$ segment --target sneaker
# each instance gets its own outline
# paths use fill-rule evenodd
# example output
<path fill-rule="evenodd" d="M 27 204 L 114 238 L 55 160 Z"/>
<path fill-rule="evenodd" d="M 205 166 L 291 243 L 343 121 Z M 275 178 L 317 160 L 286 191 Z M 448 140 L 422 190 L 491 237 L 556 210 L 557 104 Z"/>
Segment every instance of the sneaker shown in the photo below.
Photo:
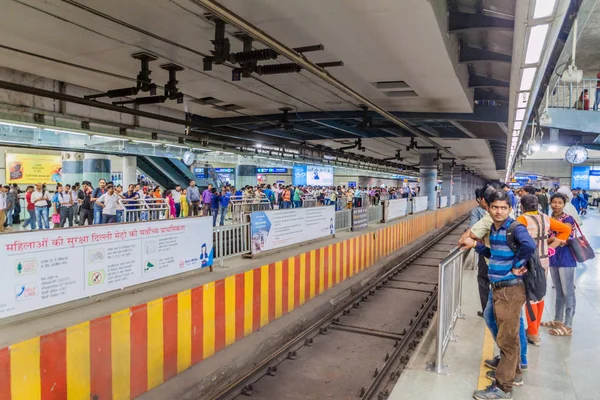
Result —
<path fill-rule="evenodd" d="M 522 372 L 524 372 L 528 371 L 528 364 L 521 364 L 520 368 Z"/>
<path fill-rule="evenodd" d="M 497 369 L 498 365 L 500 361 L 500 356 L 497 356 L 490 360 L 489 359 L 484 361 L 485 365 L 490 368 L 494 370 Z"/>
<path fill-rule="evenodd" d="M 496 380 L 496 371 L 487 371 L 486 373 L 486 377 L 489 379 L 495 384 Z M 515 377 L 513 384 L 515 386 L 521 386 L 524 384 L 522 376 L 520 377 Z"/>
<path fill-rule="evenodd" d="M 473 393 L 473 398 L 480 400 L 494 400 L 498 399 L 505 400 L 512 400 L 512 392 L 505 392 L 501 390 L 501 389 L 494 385 L 491 385 L 484 390 L 478 390 Z"/>

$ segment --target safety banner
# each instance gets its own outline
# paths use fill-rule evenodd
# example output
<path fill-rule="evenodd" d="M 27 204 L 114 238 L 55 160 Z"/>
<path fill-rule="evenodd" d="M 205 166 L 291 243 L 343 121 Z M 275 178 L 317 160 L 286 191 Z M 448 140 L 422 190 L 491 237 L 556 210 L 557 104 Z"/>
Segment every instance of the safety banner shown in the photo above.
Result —
<path fill-rule="evenodd" d="M 2 268 L 2 278 L 0 282 L 0 318 L 11 316 L 119 289 L 205 267 L 211 266 L 213 261 L 212 218 L 206 217 L 121 224 L 101 225 L 86 227 L 26 232 L 0 235 L 0 264 Z"/>
<path fill-rule="evenodd" d="M 317 239 L 335 234 L 335 206 L 330 206 L 318 207 L 300 208 L 253 212 L 251 216 L 252 250 L 253 255 L 263 252 Z"/>
<path fill-rule="evenodd" d="M 62 163 L 60 155 L 25 154 L 11 153 L 6 153 L 6 183 L 9 184 L 15 183 L 20 184 L 33 184 L 40 183 L 53 184 L 62 182 Z"/>
<path fill-rule="evenodd" d="M 384 222 L 388 222 L 388 221 L 406 216 L 407 212 L 407 198 L 399 199 L 390 200 L 385 203 L 384 210 Z"/>

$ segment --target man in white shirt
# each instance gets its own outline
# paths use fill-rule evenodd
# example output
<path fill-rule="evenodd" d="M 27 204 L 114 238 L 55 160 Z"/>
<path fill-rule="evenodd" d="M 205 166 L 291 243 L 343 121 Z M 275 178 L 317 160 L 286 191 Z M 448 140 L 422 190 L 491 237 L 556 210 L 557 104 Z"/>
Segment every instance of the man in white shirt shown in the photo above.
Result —
<path fill-rule="evenodd" d="M 72 194 L 74 193 L 71 189 L 71 185 L 67 184 L 62 192 L 58 193 L 58 201 L 60 205 L 60 227 L 63 228 L 68 219 L 69 227 L 73 227 L 73 206 L 77 201 L 77 196 Z"/>
<path fill-rule="evenodd" d="M 4 224 L 6 220 L 6 214 L 7 202 L 6 200 L 7 194 L 4 189 L 2 185 L 0 185 L 0 232 L 4 232 Z"/>
<path fill-rule="evenodd" d="M 116 193 L 115 189 L 113 185 L 107 185 L 107 192 L 105 193 L 96 200 L 96 205 L 102 208 L 102 224 L 112 223 L 116 223 L 116 213 L 118 206 L 119 199 L 123 197 Z"/>
<path fill-rule="evenodd" d="M 38 183 L 35 190 L 32 194 L 31 198 L 31 202 L 35 204 L 35 210 L 36 220 L 38 225 L 38 229 L 49 229 L 48 212 L 48 207 L 49 195 L 47 191 L 43 190 L 42 184 Z"/>
<path fill-rule="evenodd" d="M 175 216 L 176 218 L 180 217 L 181 211 L 181 201 L 182 189 L 180 185 L 177 185 L 175 189 L 171 194 L 175 204 Z"/>

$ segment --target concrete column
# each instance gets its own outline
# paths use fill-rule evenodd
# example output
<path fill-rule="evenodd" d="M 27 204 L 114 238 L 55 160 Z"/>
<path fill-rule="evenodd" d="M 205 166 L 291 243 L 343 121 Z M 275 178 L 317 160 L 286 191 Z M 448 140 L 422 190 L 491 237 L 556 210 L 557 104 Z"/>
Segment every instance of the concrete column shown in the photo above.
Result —
<path fill-rule="evenodd" d="M 452 194 L 457 197 L 456 198 L 456 203 L 460 203 L 461 202 L 462 190 L 462 176 L 461 167 L 459 166 L 455 166 L 453 170 L 453 189 Z"/>
<path fill-rule="evenodd" d="M 421 154 L 419 163 L 420 175 L 420 196 L 428 196 L 428 210 L 437 210 L 437 201 L 435 187 L 437 183 L 437 163 L 435 160 L 437 154 Z"/>
<path fill-rule="evenodd" d="M 62 184 L 69 184 L 73 185 L 77 182 L 81 183 L 83 179 L 83 161 L 84 155 L 83 153 L 69 152 L 61 152 L 62 164 Z"/>
<path fill-rule="evenodd" d="M 123 174 L 122 172 L 123 180 L 123 184 L 124 190 L 127 190 L 128 184 L 137 184 L 137 160 L 136 156 L 122 156 L 123 166 Z"/>
<path fill-rule="evenodd" d="M 257 184 L 256 171 L 256 165 L 237 165 L 236 168 L 236 187 L 239 188 L 249 185 L 254 186 Z"/>
<path fill-rule="evenodd" d="M 453 193 L 452 182 L 453 174 L 453 170 L 452 165 L 448 163 L 444 163 L 443 166 L 442 189 L 442 196 L 447 196 L 448 200 L 448 204 L 450 205 L 452 193 Z"/>
<path fill-rule="evenodd" d="M 91 181 L 93 187 L 97 187 L 99 179 L 106 179 L 107 182 L 110 181 L 111 167 L 110 155 L 103 155 L 86 153 L 84 156 L 83 165 L 83 180 Z"/>

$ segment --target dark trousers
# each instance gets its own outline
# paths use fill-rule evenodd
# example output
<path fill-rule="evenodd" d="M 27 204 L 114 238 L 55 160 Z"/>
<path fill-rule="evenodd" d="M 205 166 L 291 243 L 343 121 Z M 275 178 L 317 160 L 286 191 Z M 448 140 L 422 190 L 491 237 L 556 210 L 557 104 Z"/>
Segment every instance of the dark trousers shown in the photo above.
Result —
<path fill-rule="evenodd" d="M 478 287 L 482 311 L 484 311 L 486 307 L 488 300 L 490 289 L 490 282 L 488 274 L 488 265 L 485 258 L 481 255 L 478 254 L 478 271 L 477 275 Z"/>
<path fill-rule="evenodd" d="M 190 206 L 188 211 L 189 215 L 187 216 L 198 216 L 200 208 L 199 201 L 193 201 Z"/>
<path fill-rule="evenodd" d="M 66 222 L 68 221 L 69 223 L 69 227 L 73 227 L 73 211 L 72 207 L 68 207 L 62 206 L 60 209 L 60 228 L 64 227 Z"/>
<path fill-rule="evenodd" d="M 179 218 L 181 215 L 181 205 L 180 203 L 176 203 L 175 206 L 175 217 Z"/>
<path fill-rule="evenodd" d="M 93 223 L 93 211 L 94 210 L 81 208 L 80 213 L 79 226 L 84 226 L 87 219 L 87 225 L 92 225 Z"/>
<path fill-rule="evenodd" d="M 520 367 L 520 344 L 519 335 L 521 312 L 526 300 L 525 286 L 522 284 L 519 285 L 506 287 L 492 290 L 495 317 L 498 325 L 498 333 L 496 341 L 501 353 L 501 358 L 496 371 L 497 386 L 505 392 L 512 392 L 512 388 L 515 377 L 522 374 Z"/>
<path fill-rule="evenodd" d="M 204 203 L 202 209 L 202 216 L 208 216 L 212 215 L 211 212 L 211 204 L 209 203 Z"/>

